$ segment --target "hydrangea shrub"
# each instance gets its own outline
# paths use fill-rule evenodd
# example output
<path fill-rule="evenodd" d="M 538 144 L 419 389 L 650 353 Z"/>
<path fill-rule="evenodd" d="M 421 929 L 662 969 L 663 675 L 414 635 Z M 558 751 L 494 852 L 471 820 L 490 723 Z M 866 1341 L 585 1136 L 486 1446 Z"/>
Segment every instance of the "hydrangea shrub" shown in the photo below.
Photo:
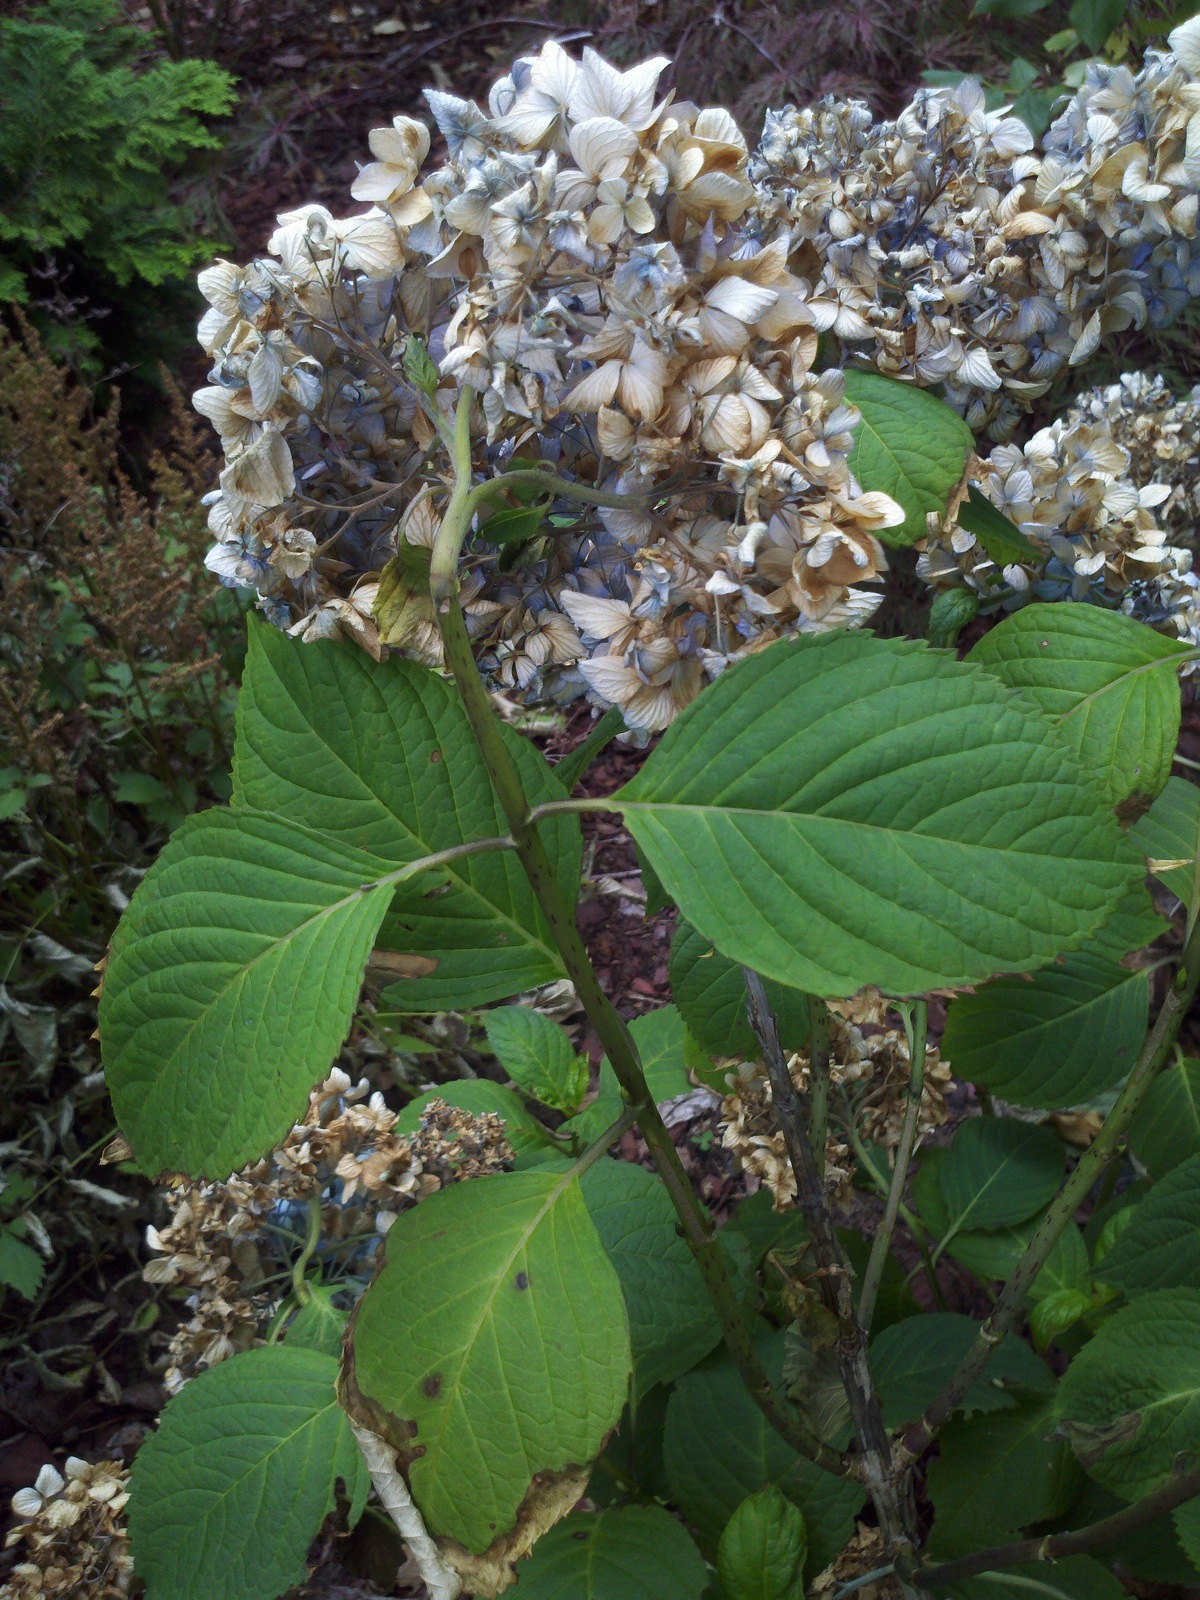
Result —
<path fill-rule="evenodd" d="M 211 380 L 195 401 L 225 443 L 208 566 L 256 595 L 229 806 L 186 822 L 136 893 L 112 943 L 101 996 L 101 1044 L 126 1156 L 175 1176 L 151 1274 L 191 1291 L 171 1360 L 172 1401 L 130 1480 L 133 1564 L 151 1600 L 271 1600 L 296 1579 L 325 1516 L 359 1517 L 372 1484 L 431 1596 L 796 1596 L 854 1592 L 869 1573 L 889 1593 L 1117 1595 L 1112 1563 L 1146 1563 L 1130 1535 L 1153 1526 L 1175 1577 L 1195 1578 L 1200 1278 L 1188 1237 L 1200 1220 L 1194 1069 L 1172 1047 L 1200 979 L 1197 790 L 1170 773 L 1180 726 L 1178 676 L 1198 659 L 1190 550 L 1196 405 L 1139 376 L 1090 394 L 1021 443 L 1023 417 L 1109 333 L 1175 316 L 1192 295 L 1200 24 L 1187 23 L 1137 73 L 1097 65 L 1041 143 L 972 85 L 922 91 L 893 123 L 838 102 L 771 115 L 754 151 L 727 112 L 674 100 L 658 59 L 624 70 L 549 42 L 474 102 L 430 91 L 431 128 L 409 117 L 374 132 L 346 220 L 313 205 L 282 216 L 263 260 L 203 273 Z M 576 928 L 583 812 L 620 813 L 657 898 L 678 908 L 669 1004 L 627 1024 L 601 985 Z M 382 1004 L 438 1037 L 481 1008 L 490 1070 L 430 1085 L 402 1111 L 329 1064 L 352 1023 L 364 967 L 388 982 Z M 552 766 L 500 709 L 585 696 L 607 714 L 579 754 Z M 707 1113 L 737 1164 L 740 1203 L 718 1220 L 700 1199 L 671 1132 Z M 935 598 L 928 641 L 872 635 L 891 549 L 911 548 Z M 652 749 L 634 778 L 601 800 L 574 795 L 587 762 L 619 727 Z M 943 1308 L 940 1269 L 947 1263 L 993 1288 L 984 1323 Z M 605 1051 L 593 1089 L 577 1048 L 577 1007 Z M 950 1072 L 975 1086 L 985 1114 L 949 1115 Z M 946 647 L 979 610 L 995 622 L 963 660 Z M 1147 957 L 1172 907 L 1182 924 L 1170 957 Z M 648 1165 L 611 1158 L 634 1126 Z M 1115 1191 L 1127 1141 L 1140 1182 Z M 940 1039 L 929 1038 L 930 997 L 947 1006 Z"/>

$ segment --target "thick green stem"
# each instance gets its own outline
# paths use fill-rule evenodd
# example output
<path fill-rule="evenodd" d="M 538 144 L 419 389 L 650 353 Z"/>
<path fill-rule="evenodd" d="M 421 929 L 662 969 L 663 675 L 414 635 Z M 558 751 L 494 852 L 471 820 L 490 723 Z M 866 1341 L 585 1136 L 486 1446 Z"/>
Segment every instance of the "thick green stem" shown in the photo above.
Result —
<path fill-rule="evenodd" d="M 316 1250 L 320 1237 L 321 1215 L 321 1199 L 319 1192 L 309 1197 L 307 1226 L 305 1243 L 292 1268 L 292 1287 L 297 1303 L 303 1307 L 313 1296 L 306 1277 L 308 1264 Z"/>
<path fill-rule="evenodd" d="M 438 536 L 442 560 L 436 547 L 430 588 L 439 604 L 446 663 L 454 677 L 472 730 L 509 826 L 515 848 L 585 1012 L 604 1049 L 627 1102 L 640 1108 L 636 1121 L 677 1213 L 684 1237 L 697 1262 L 732 1360 L 748 1390 L 773 1428 L 798 1452 L 834 1474 L 848 1475 L 851 1467 L 844 1457 L 815 1440 L 794 1410 L 779 1396 L 759 1360 L 712 1223 L 696 1195 L 650 1093 L 631 1034 L 600 985 L 531 815 L 528 800 L 475 664 L 457 594 L 456 568 L 447 565 L 449 551 L 457 553 L 470 521 L 466 494 L 458 497 L 458 487 L 471 481 L 469 434 L 464 423 L 467 407 L 461 404 L 456 422 L 456 488 L 450 503 L 461 523 L 452 526 L 449 507 Z"/>
<path fill-rule="evenodd" d="M 823 1000 L 815 996 L 808 996 L 808 1007 L 810 1060 L 809 1079 L 810 1137 L 819 1175 L 823 1183 L 825 1173 L 831 1067 L 830 1018 L 829 1011 Z"/>
<path fill-rule="evenodd" d="M 628 509 L 643 502 L 634 494 L 603 490 L 569 479 L 562 478 L 548 466 L 541 469 L 523 469 L 509 471 L 478 486 L 472 491 L 475 510 L 489 498 L 494 498 L 499 489 L 530 487 L 551 496 L 564 498 L 581 504 L 614 509 Z"/>
<path fill-rule="evenodd" d="M 867 1359 L 866 1342 L 855 1313 L 851 1270 L 837 1236 L 811 1139 L 811 1094 L 795 1087 L 779 1038 L 777 1024 L 759 974 L 744 967 L 749 1019 L 760 1046 L 770 1085 L 772 1106 L 783 1137 L 797 1188 L 797 1202 L 803 1216 L 816 1266 L 820 1294 L 838 1329 L 837 1357 L 859 1445 L 858 1475 L 872 1497 L 887 1555 L 915 1564 L 915 1527 L 907 1485 L 900 1485 L 892 1467 L 892 1449 Z"/>
<path fill-rule="evenodd" d="M 597 507 L 625 509 L 644 503 L 635 495 L 599 489 L 558 476 L 551 468 L 513 470 L 478 485 L 472 485 L 470 422 L 474 393 L 467 387 L 459 398 L 452 434 L 439 412 L 439 431 L 451 454 L 454 471 L 454 485 L 433 547 L 429 585 L 434 599 L 439 604 L 457 591 L 457 565 L 462 546 L 470 530 L 472 520 L 482 507 L 501 490 L 531 487 L 546 494 Z"/>
<path fill-rule="evenodd" d="M 1200 982 L 1200 924 L 1190 931 L 1175 978 L 1128 1080 L 1092 1145 L 1086 1150 L 1040 1224 L 970 1350 L 941 1395 L 928 1408 L 922 1418 L 903 1435 L 896 1449 L 896 1461 L 901 1469 L 918 1460 L 977 1381 L 1001 1342 L 1017 1321 L 1033 1283 L 1052 1250 L 1119 1146 L 1156 1073 L 1167 1060 L 1183 1018 Z"/>
<path fill-rule="evenodd" d="M 450 445 L 454 470 L 454 486 L 435 540 L 431 558 L 430 587 L 435 605 L 457 592 L 457 562 L 474 513 L 471 503 L 472 472 L 470 434 L 472 391 L 467 389 L 460 398 Z"/>
<path fill-rule="evenodd" d="M 910 1006 L 902 1006 L 910 1058 L 910 1074 L 905 1113 L 883 1217 L 875 1235 L 859 1298 L 858 1317 L 865 1334 L 869 1334 L 874 1309 L 883 1272 L 901 1205 L 916 1137 L 924 1086 L 927 1027 L 927 1004 L 918 1000 Z"/>
<path fill-rule="evenodd" d="M 947 1309 L 927 1242 L 928 1231 L 918 1217 L 901 1201 L 898 1207 L 898 1216 L 908 1227 L 921 1258 L 921 1264 L 938 1309 L 943 1311 Z M 841 1091 L 845 1131 L 867 1178 L 880 1193 L 886 1203 L 891 1191 L 891 1182 L 885 1182 L 875 1167 L 872 1152 L 868 1150 L 854 1124 L 852 1111 L 845 1093 Z M 917 1269 L 913 1268 L 908 1277 L 913 1278 Z"/>

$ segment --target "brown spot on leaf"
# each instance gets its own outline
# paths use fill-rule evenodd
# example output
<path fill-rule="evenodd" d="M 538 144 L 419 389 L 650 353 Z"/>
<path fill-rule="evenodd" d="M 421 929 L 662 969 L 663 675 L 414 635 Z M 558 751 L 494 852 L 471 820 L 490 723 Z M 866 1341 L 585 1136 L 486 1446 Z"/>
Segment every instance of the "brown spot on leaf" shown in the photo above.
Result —
<path fill-rule="evenodd" d="M 376 948 L 372 951 L 367 962 L 368 969 L 378 971 L 391 979 L 409 980 L 427 977 L 435 971 L 439 964 L 439 959 L 413 953 L 395 952 Z"/>
<path fill-rule="evenodd" d="M 1122 827 L 1128 827 L 1142 817 L 1151 805 L 1153 797 L 1139 791 L 1135 791 L 1113 809 L 1118 821 Z"/>
<path fill-rule="evenodd" d="M 529 1276 L 526 1271 L 522 1270 L 516 1275 L 515 1284 L 515 1288 L 519 1291 L 527 1290 L 529 1286 Z"/>
<path fill-rule="evenodd" d="M 1105 1424 L 1086 1424 L 1068 1420 L 1061 1424 L 1055 1433 L 1066 1437 L 1079 1463 L 1086 1470 L 1098 1463 L 1113 1446 L 1129 1443 L 1138 1433 L 1143 1419 L 1139 1412 L 1133 1411 L 1119 1415 Z"/>
<path fill-rule="evenodd" d="M 440 1393 L 443 1381 L 441 1373 L 435 1372 L 426 1376 L 421 1385 L 423 1392 L 428 1399 L 435 1399 Z"/>

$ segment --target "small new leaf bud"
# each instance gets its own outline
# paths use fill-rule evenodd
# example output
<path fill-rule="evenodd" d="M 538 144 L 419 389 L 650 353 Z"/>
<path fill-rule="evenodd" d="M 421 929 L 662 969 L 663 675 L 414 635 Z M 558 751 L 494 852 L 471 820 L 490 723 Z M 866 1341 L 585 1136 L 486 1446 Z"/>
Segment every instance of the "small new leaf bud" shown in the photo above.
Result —
<path fill-rule="evenodd" d="M 979 602 L 975 592 L 965 588 L 954 588 L 939 593 L 932 604 L 927 631 L 927 638 L 930 645 L 936 648 L 947 648 L 953 646 L 960 632 L 977 614 Z"/>
<path fill-rule="evenodd" d="M 425 344 L 417 335 L 410 335 L 406 343 L 403 356 L 403 370 L 407 379 L 415 388 L 431 397 L 437 388 L 439 377 L 438 371 L 430 356 Z"/>

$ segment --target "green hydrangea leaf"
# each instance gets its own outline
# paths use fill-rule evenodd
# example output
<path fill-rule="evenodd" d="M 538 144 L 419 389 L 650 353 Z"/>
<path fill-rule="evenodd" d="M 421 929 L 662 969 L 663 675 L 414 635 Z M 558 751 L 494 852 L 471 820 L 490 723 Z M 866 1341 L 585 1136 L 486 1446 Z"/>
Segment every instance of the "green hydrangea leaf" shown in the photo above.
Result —
<path fill-rule="evenodd" d="M 1110 35 L 1124 23 L 1126 12 L 1126 0 L 1075 0 L 1069 11 L 1070 24 L 1089 49 L 1098 54 L 1102 51 Z"/>
<path fill-rule="evenodd" d="M 669 1383 L 696 1364 L 720 1341 L 721 1333 L 696 1262 L 679 1232 L 674 1208 L 659 1178 L 638 1165 L 601 1158 L 580 1181 L 588 1211 L 620 1280 L 629 1319 L 633 1369 L 633 1397 L 637 1401 L 657 1383 Z"/>
<path fill-rule="evenodd" d="M 376 664 L 361 652 L 322 642 L 300 649 L 276 629 L 253 624 L 238 711 L 234 803 L 272 809 L 400 864 L 475 838 L 502 836 L 509 832 L 454 688 L 425 667 L 398 659 Z M 438 883 L 426 877 L 397 891 L 378 941 L 383 948 L 436 960 L 433 972 L 392 985 L 384 994 L 387 1007 L 410 1012 L 472 1008 L 564 976 L 560 957 L 523 871 L 511 852 L 464 858 L 443 868 Z M 581 847 L 576 817 L 555 817 L 539 829 L 569 904 L 578 893 Z M 562 792 L 546 762 L 528 739 L 505 727 L 503 733 L 532 804 L 561 798 Z"/>
<path fill-rule="evenodd" d="M 482 1177 L 443 1189 L 397 1218 L 386 1236 L 386 1262 L 358 1305 L 353 1332 L 353 1380 L 361 1396 L 390 1414 L 418 1452 L 409 1463 L 409 1484 L 431 1532 L 450 1537 L 478 1555 L 509 1533 L 536 1475 L 539 1493 L 548 1493 L 547 1479 L 562 1473 L 576 1483 L 623 1412 L 631 1365 L 629 1330 L 619 1278 L 598 1236 L 573 1173 L 533 1171 Z"/>
<path fill-rule="evenodd" d="M 962 629 L 970 623 L 978 613 L 979 599 L 973 590 L 965 588 L 951 588 L 938 593 L 935 597 L 930 608 L 925 638 L 932 648 L 949 648 L 954 646 Z"/>
<path fill-rule="evenodd" d="M 1177 670 L 1195 651 L 1125 615 L 1082 603 L 1028 605 L 999 623 L 976 644 L 968 658 L 1032 700 L 1057 723 L 1080 762 L 1115 808 L 1138 798 L 1144 803 L 1158 795 L 1167 781 L 1179 733 L 1181 714 Z"/>
<path fill-rule="evenodd" d="M 1137 884 L 1119 900 L 1113 912 L 1090 938 L 1079 954 L 1089 954 L 1098 958 L 1119 962 L 1127 955 L 1140 950 L 1152 943 L 1166 930 L 1167 924 L 1154 905 L 1144 881 Z"/>
<path fill-rule="evenodd" d="M 1127 1078 L 1145 1036 L 1150 995 L 1146 975 L 1082 950 L 1026 979 L 1001 978 L 954 1000 L 949 1009 L 941 1048 L 958 1076 L 985 1087 L 1008 1102 L 1046 1110 L 1081 1105 Z"/>
<path fill-rule="evenodd" d="M 992 1545 L 1015 1540 L 1025 1528 L 1066 1512 L 1078 1488 L 1080 1474 L 1065 1443 L 1052 1437 L 1055 1421 L 1050 1399 L 1025 1399 L 1012 1409 L 965 1420 L 953 1419 L 942 1435 L 939 1457 L 927 1469 L 927 1491 L 936 1515 L 928 1549 L 929 1559 L 944 1560 Z"/>
<path fill-rule="evenodd" d="M 1082 1232 L 1076 1225 L 1070 1224 L 1063 1230 L 1031 1286 L 1028 1297 L 1034 1305 L 1051 1294 L 1069 1290 L 1082 1290 L 1090 1283 L 1091 1271 L 1087 1245 Z M 1036 1218 L 1028 1226 L 1035 1227 L 1042 1219 Z"/>
<path fill-rule="evenodd" d="M 546 504 L 532 507 L 505 508 L 492 514 L 483 521 L 478 530 L 480 538 L 489 543 L 499 545 L 523 543 L 537 534 L 545 515 Z"/>
<path fill-rule="evenodd" d="M 1076 1288 L 1066 1288 L 1053 1291 L 1037 1302 L 1030 1311 L 1030 1330 L 1035 1348 L 1043 1353 L 1062 1335 L 1096 1308 L 1091 1296 Z"/>
<path fill-rule="evenodd" d="M 306 1554 L 325 1517 L 333 1510 L 339 1483 L 350 1504 L 350 1523 L 356 1522 L 366 1503 L 371 1481 L 335 1392 L 336 1359 L 314 1350 L 278 1345 L 238 1354 L 196 1377 L 167 1404 L 159 1424 L 138 1450 L 132 1473 L 129 1526 L 134 1561 L 149 1600 L 271 1600 L 308 1577 Z"/>
<path fill-rule="evenodd" d="M 1200 1155 L 1193 1155 L 1167 1173 L 1134 1209 L 1127 1225 L 1105 1255 L 1097 1274 L 1104 1282 L 1124 1291 L 1130 1299 L 1152 1290 L 1185 1287 L 1200 1289 Z"/>
<path fill-rule="evenodd" d="M 336 1358 L 340 1355 L 342 1339 L 349 1316 L 332 1303 L 339 1290 L 338 1286 L 328 1287 L 314 1283 L 309 1286 L 309 1297 L 288 1323 L 284 1336 L 287 1347 L 311 1349 Z"/>
<path fill-rule="evenodd" d="M 45 1273 L 45 1262 L 38 1251 L 22 1241 L 17 1232 L 17 1225 L 10 1224 L 0 1229 L 0 1290 L 6 1287 L 13 1289 L 27 1301 L 33 1301 L 41 1286 Z"/>
<path fill-rule="evenodd" d="M 1013 563 L 1031 563 L 1040 569 L 1045 559 L 1045 552 L 1038 549 L 973 483 L 958 513 L 958 524 L 974 535 L 993 562 L 1000 568 Z"/>
<path fill-rule="evenodd" d="M 807 1231 L 798 1208 L 776 1213 L 770 1191 L 762 1186 L 754 1194 L 743 1200 L 724 1227 L 746 1239 L 752 1266 L 756 1271 L 769 1249 L 789 1250 L 801 1248 L 807 1240 Z"/>
<path fill-rule="evenodd" d="M 113 941 L 98 1012 L 106 1079 L 119 1123 L 144 1171 L 181 1171 L 223 1179 L 279 1142 L 304 1112 L 309 1091 L 326 1071 L 348 1031 L 366 960 L 394 890 L 374 883 L 390 864 L 282 817 L 244 809 L 211 810 L 190 818 L 177 830 L 133 897 Z"/>
<path fill-rule="evenodd" d="M 660 1507 L 651 1505 L 572 1514 L 542 1537 L 528 1562 L 521 1567 L 519 1582 L 521 1600 L 699 1600 L 707 1588 L 708 1570 L 692 1539 L 678 1521 Z"/>
<path fill-rule="evenodd" d="M 804 992 L 846 996 L 869 982 L 894 995 L 971 983 L 1002 971 L 1029 970 L 1076 946 L 1108 916 L 1142 873 L 1134 853 L 1046 717 L 981 670 L 914 642 L 838 632 L 777 644 L 730 668 L 673 724 L 636 777 L 612 798 L 685 917 L 727 957 Z"/>
<path fill-rule="evenodd" d="M 1200 1060 L 1182 1058 L 1154 1079 L 1130 1125 L 1128 1136 L 1129 1147 L 1153 1178 L 1160 1179 L 1190 1157 L 1200 1153 Z"/>
<path fill-rule="evenodd" d="M 522 1089 L 544 1105 L 571 1115 L 576 1112 L 588 1089 L 589 1073 L 587 1058 L 577 1054 L 564 1030 L 551 1019 L 527 1006 L 511 1005 L 488 1011 L 483 1018 L 490 1047 L 511 1078 Z"/>
<path fill-rule="evenodd" d="M 1035 1219 L 1028 1223 L 995 1230 L 968 1230 L 952 1235 L 944 1253 L 984 1280 L 1006 1280 L 1016 1266 L 1035 1230 Z"/>
<path fill-rule="evenodd" d="M 413 386 L 429 396 L 435 392 L 439 379 L 438 369 L 433 361 L 423 340 L 415 334 L 410 334 L 405 343 L 402 360 L 402 365 L 405 376 Z"/>
<path fill-rule="evenodd" d="M 696 1529 L 702 1550 L 715 1555 L 722 1532 L 744 1498 L 774 1483 L 802 1513 L 808 1537 L 806 1576 L 809 1581 L 833 1559 L 853 1531 L 855 1512 L 861 1507 L 865 1491 L 854 1481 L 836 1477 L 802 1459 L 767 1424 L 729 1358 L 721 1352 L 678 1380 L 668 1402 L 663 1458 L 672 1496 L 688 1523 Z M 760 1339 L 757 1351 L 774 1383 L 781 1384 L 784 1352 L 782 1332 Z"/>
<path fill-rule="evenodd" d="M 713 944 L 681 918 L 672 943 L 669 968 L 672 995 L 686 1024 L 701 1047 L 716 1057 L 754 1057 L 758 1048 L 747 1018 L 745 981 L 741 967 L 718 952 Z M 808 1039 L 808 996 L 798 991 L 770 981 L 765 985 L 780 1031 L 781 1041 L 788 1050 L 799 1050 Z"/>
<path fill-rule="evenodd" d="M 939 1181 L 951 1231 L 1000 1228 L 1023 1221 L 1046 1207 L 1062 1183 L 1064 1163 L 1063 1147 L 1050 1129 L 1009 1118 L 982 1116 L 969 1119 L 958 1127 L 939 1169 Z"/>
<path fill-rule="evenodd" d="M 1146 1293 L 1107 1320 L 1073 1360 L 1059 1386 L 1059 1412 L 1081 1465 L 1098 1483 L 1127 1500 L 1138 1499 L 1159 1485 L 1170 1473 L 1177 1453 L 1200 1448 L 1200 1289 L 1170 1289 Z"/>
<path fill-rule="evenodd" d="M 881 1331 L 870 1344 L 870 1362 L 888 1428 L 915 1421 L 945 1386 L 973 1344 L 979 1325 L 966 1315 L 936 1312 L 908 1318 Z M 1011 1409 L 1017 1402 L 1017 1391 L 1046 1394 L 1055 1384 L 1051 1371 L 1026 1344 L 1012 1334 L 1006 1336 L 981 1378 L 965 1398 L 962 1408 L 965 1414 Z"/>
<path fill-rule="evenodd" d="M 850 469 L 864 490 L 885 492 L 899 503 L 907 515 L 902 526 L 882 530 L 881 537 L 891 544 L 908 546 L 926 535 L 928 513 L 944 514 L 952 491 L 961 482 L 974 439 L 962 417 L 926 390 L 873 372 L 851 369 L 846 372 L 846 399 L 862 413 L 849 459 Z"/>
<path fill-rule="evenodd" d="M 773 1484 L 742 1501 L 727 1524 L 719 1542 L 717 1564 L 719 1577 L 728 1600 L 802 1600 L 807 1535 L 802 1514 Z"/>

